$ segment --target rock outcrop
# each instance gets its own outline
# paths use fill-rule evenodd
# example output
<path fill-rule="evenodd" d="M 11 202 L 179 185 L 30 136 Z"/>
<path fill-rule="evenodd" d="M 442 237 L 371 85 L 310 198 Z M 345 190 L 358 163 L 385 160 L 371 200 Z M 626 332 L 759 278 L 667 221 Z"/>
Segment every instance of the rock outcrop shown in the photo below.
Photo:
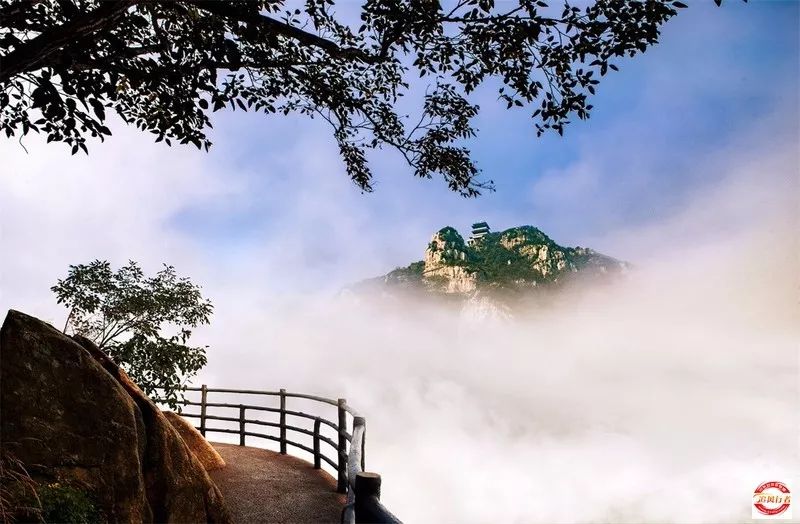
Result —
<path fill-rule="evenodd" d="M 186 444 L 194 455 L 204 467 L 206 471 L 211 471 L 223 468 L 226 465 L 224 460 L 214 448 L 190 422 L 176 413 L 168 411 L 163 413 L 174 429 L 176 429 Z"/>
<path fill-rule="evenodd" d="M 448 227 L 442 229 L 433 236 L 425 252 L 423 272 L 422 274 L 430 287 L 435 287 L 447 293 L 468 293 L 474 291 L 477 286 L 477 272 L 467 269 L 467 247 L 462 237 L 455 229 Z"/>
<path fill-rule="evenodd" d="M 589 283 L 612 283 L 614 278 L 625 273 L 629 266 L 627 263 L 586 248 L 561 246 L 536 227 L 520 226 L 493 233 L 484 222 L 473 226 L 483 226 L 479 233 L 474 232 L 468 243 L 453 227 L 445 227 L 434 234 L 425 250 L 423 259 L 392 271 L 384 276 L 363 281 L 348 288 L 347 292 L 354 296 L 363 294 L 390 300 L 398 300 L 404 297 L 431 297 L 449 304 L 461 305 L 464 318 L 508 318 L 514 309 L 531 303 L 549 300 L 553 293 L 565 285 L 583 286 Z"/>
<path fill-rule="evenodd" d="M 521 226 L 498 232 L 489 232 L 467 244 L 459 233 L 452 227 L 446 227 L 434 234 L 425 251 L 423 260 L 391 272 L 381 279 L 385 285 L 401 285 L 408 288 L 416 284 L 419 288 L 451 294 L 470 295 L 482 289 L 528 290 L 568 280 L 572 274 L 580 273 L 584 276 L 602 275 L 624 271 L 628 267 L 626 263 L 585 248 L 560 246 L 536 227 Z"/>
<path fill-rule="evenodd" d="M 24 464 L 33 479 L 42 483 L 56 482 L 78 487 L 88 495 L 109 522 L 230 522 L 220 493 L 202 466 L 164 415 L 115 364 L 87 339 L 80 337 L 70 338 L 40 320 L 12 310 L 8 314 L 0 332 L 0 403 L 2 410 L 0 437 L 4 451 L 12 454 Z"/>

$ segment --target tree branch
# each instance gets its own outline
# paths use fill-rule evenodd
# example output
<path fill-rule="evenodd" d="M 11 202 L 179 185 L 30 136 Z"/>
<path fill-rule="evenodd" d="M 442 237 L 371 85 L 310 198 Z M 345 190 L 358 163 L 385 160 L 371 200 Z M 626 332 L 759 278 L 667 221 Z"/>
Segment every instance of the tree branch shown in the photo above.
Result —
<path fill-rule="evenodd" d="M 5 26 L 9 25 L 11 20 L 25 14 L 27 9 L 40 2 L 42 0 L 32 0 L 28 2 L 14 2 L 0 8 L 0 26 Z"/>
<path fill-rule="evenodd" d="M 70 310 L 65 323 L 64 328 L 62 332 L 66 334 L 70 321 L 74 312 L 74 307 L 70 309 Z"/>
<path fill-rule="evenodd" d="M 244 11 L 232 8 L 229 4 L 212 0 L 188 0 L 187 3 L 213 14 L 263 28 L 267 30 L 295 40 L 304 45 L 321 49 L 325 51 L 331 56 L 345 58 L 354 58 L 368 63 L 372 63 L 380 60 L 380 56 L 372 55 L 359 48 L 343 47 L 334 42 L 285 23 L 263 15 L 255 11 Z"/>
<path fill-rule="evenodd" d="M 102 3 L 99 7 L 88 13 L 78 16 L 63 24 L 40 34 L 34 38 L 22 44 L 6 55 L 0 58 L 0 83 L 4 83 L 19 73 L 37 69 L 46 61 L 51 54 L 57 52 L 67 45 L 79 39 L 107 28 L 118 20 L 128 8 L 140 0 L 116 0 Z"/>

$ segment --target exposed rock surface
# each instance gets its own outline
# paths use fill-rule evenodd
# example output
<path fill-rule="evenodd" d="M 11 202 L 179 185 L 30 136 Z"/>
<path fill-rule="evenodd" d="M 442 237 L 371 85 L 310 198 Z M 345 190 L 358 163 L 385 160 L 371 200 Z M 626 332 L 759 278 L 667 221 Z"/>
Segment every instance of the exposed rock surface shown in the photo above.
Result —
<path fill-rule="evenodd" d="M 2 410 L 0 437 L 3 446 L 25 464 L 34 479 L 41 482 L 59 482 L 78 486 L 87 492 L 109 522 L 230 522 L 220 493 L 202 466 L 163 414 L 116 365 L 89 341 L 81 337 L 69 338 L 42 321 L 12 310 L 8 314 L 0 332 L 0 403 Z"/>
<path fill-rule="evenodd" d="M 446 227 L 434 234 L 425 251 L 423 260 L 395 270 L 380 279 L 386 285 L 416 286 L 431 291 L 450 293 L 470 294 L 480 289 L 530 289 L 537 286 L 550 285 L 570 279 L 572 274 L 595 275 L 618 273 L 627 269 L 628 264 L 586 248 L 561 246 L 535 227 L 521 226 L 500 232 L 489 233 L 467 245 L 462 237 L 453 227 Z"/>
<path fill-rule="evenodd" d="M 76 342 L 36 319 L 11 310 L 0 331 L 0 404 L 2 411 L 0 422 L 0 443 L 24 463 L 32 476 L 49 481 L 73 479 L 90 488 L 96 502 L 118 522 L 144 522 L 152 520 L 152 513 L 146 499 L 144 479 L 141 473 L 141 459 L 143 452 L 144 423 L 134 401 L 91 355 Z"/>
<path fill-rule="evenodd" d="M 429 286 L 438 288 L 447 293 L 468 293 L 474 291 L 477 286 L 477 272 L 468 270 L 463 264 L 466 260 L 467 249 L 462 237 L 452 228 L 444 228 L 434 235 L 425 252 L 423 272 L 423 277 Z"/>
<path fill-rule="evenodd" d="M 464 318 L 471 319 L 489 317 L 502 319 L 512 316 L 512 310 L 531 301 L 548 300 L 552 293 L 566 284 L 610 283 L 615 276 L 625 273 L 629 266 L 627 263 L 586 248 L 561 246 L 536 227 L 520 226 L 497 232 L 491 232 L 471 237 L 469 244 L 453 227 L 445 227 L 434 234 L 425 250 L 423 259 L 392 271 L 386 275 L 358 283 L 347 290 L 349 294 L 365 293 L 383 298 L 398 299 L 406 296 L 433 295 L 451 304 L 460 304 Z"/>
<path fill-rule="evenodd" d="M 214 448 L 191 423 L 176 413 L 168 411 L 163 413 L 172 426 L 177 430 L 186 444 L 194 455 L 200 462 L 207 472 L 225 467 L 225 462 L 218 452 Z"/>

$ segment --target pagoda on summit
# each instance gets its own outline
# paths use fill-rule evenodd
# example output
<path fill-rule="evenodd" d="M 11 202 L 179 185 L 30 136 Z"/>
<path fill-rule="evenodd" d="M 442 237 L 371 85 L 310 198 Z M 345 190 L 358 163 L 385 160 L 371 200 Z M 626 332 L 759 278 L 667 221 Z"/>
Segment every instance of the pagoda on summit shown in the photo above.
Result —
<path fill-rule="evenodd" d="M 472 231 L 471 235 L 469 239 L 469 244 L 472 245 L 488 234 L 490 231 L 489 225 L 485 222 L 472 223 Z"/>

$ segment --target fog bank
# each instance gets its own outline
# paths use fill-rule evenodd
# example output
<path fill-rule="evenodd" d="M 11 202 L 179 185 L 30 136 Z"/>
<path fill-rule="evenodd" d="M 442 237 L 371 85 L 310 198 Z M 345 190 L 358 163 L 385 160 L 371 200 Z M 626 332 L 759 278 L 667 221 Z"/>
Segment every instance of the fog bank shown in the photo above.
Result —
<path fill-rule="evenodd" d="M 261 300 L 250 307 L 219 308 L 214 324 L 226 326 L 224 335 L 208 332 L 216 352 L 200 381 L 225 387 L 296 390 L 346 398 L 367 417 L 367 467 L 384 475 L 383 501 L 406 522 L 748 522 L 752 490 L 765 479 L 799 484 L 798 345 L 800 334 L 796 151 L 790 148 L 764 159 L 757 172 L 751 164 L 732 170 L 726 182 L 697 195 L 669 220 L 614 234 L 607 245 L 642 246 L 635 270 L 617 284 L 567 293 L 548 309 L 519 313 L 510 321 L 482 321 L 420 301 L 395 304 L 351 297 Z"/>

